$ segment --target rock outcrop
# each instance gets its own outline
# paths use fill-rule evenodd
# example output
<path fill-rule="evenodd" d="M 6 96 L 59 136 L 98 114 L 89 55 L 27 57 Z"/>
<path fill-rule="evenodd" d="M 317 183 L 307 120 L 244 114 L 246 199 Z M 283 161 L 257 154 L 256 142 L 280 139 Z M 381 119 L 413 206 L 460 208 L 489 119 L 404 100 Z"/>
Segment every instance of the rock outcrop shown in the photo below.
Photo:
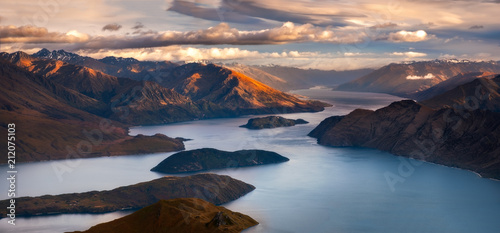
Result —
<path fill-rule="evenodd" d="M 308 135 L 318 139 L 318 144 L 329 146 L 341 146 L 374 148 L 398 155 L 410 157 L 431 162 L 475 171 L 485 177 L 500 178 L 500 113 L 478 109 L 473 111 L 457 112 L 450 108 L 432 109 L 411 100 L 404 100 L 374 111 L 358 109 L 345 116 L 334 116 L 326 119 Z"/>
<path fill-rule="evenodd" d="M 233 152 L 222 151 L 210 148 L 200 149 L 180 152 L 170 156 L 150 170 L 154 171 L 171 174 L 188 172 L 207 171 L 205 170 L 218 169 L 252 166 L 285 162 L 289 160 L 289 159 L 274 152 L 259 150 L 241 150 Z"/>
<path fill-rule="evenodd" d="M 293 126 L 297 124 L 307 124 L 308 122 L 302 119 L 298 119 L 294 120 L 292 119 L 288 119 L 278 116 L 267 116 L 269 117 L 256 118 L 252 118 L 248 120 L 247 124 L 239 126 L 241 127 L 251 129 L 258 129 L 271 128 L 284 127 Z"/>
<path fill-rule="evenodd" d="M 214 205 L 201 199 L 193 198 L 177 198 L 179 199 L 162 200 L 152 205 L 139 210 L 127 216 L 105 223 L 97 225 L 85 231 L 78 231 L 72 233 L 99 233 L 103 232 L 110 233 L 141 233 L 145 232 L 152 233 L 174 233 L 185 232 L 208 233 L 236 233 L 258 224 L 258 222 L 248 216 L 241 213 L 231 211 L 223 207 Z"/>

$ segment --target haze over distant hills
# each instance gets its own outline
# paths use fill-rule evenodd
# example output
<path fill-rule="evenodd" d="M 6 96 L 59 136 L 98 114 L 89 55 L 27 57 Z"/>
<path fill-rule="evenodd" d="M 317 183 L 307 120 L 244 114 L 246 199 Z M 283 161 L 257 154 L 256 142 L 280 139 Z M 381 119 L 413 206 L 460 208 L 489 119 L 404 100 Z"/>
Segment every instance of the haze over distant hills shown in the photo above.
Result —
<path fill-rule="evenodd" d="M 335 90 L 350 91 L 374 92 L 391 94 L 399 96 L 408 97 L 416 95 L 416 94 L 455 76 L 471 72 L 481 72 L 500 73 L 500 63 L 492 61 L 490 62 L 475 62 L 464 60 L 441 60 L 414 62 L 387 65 L 353 81 L 341 85 Z"/>
<path fill-rule="evenodd" d="M 341 71 L 331 70 L 301 69 L 293 67 L 280 66 L 276 65 L 262 66 L 248 66 L 240 64 L 230 64 L 225 66 L 256 79 L 274 88 L 285 91 L 310 88 L 316 86 L 324 86 L 331 87 L 348 82 L 367 74 L 373 71 L 373 69 L 364 69 Z"/>

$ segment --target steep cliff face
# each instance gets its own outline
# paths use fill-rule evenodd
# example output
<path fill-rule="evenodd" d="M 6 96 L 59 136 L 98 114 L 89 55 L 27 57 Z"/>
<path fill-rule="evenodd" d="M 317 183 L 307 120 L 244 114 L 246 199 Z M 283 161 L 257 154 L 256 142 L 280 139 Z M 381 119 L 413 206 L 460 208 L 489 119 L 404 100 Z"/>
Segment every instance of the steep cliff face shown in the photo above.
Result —
<path fill-rule="evenodd" d="M 203 200 L 195 198 L 177 198 L 179 199 L 162 200 L 152 205 L 137 211 L 132 214 L 119 219 L 97 225 L 81 233 L 96 233 L 100 232 L 115 233 L 140 233 L 144 232 L 153 233 L 176 233 L 180 232 L 213 233 L 236 233 L 258 224 L 258 222 L 246 215 L 236 212 L 231 211 L 223 207 L 216 206 Z"/>
<path fill-rule="evenodd" d="M 429 108 L 410 100 L 396 102 L 386 107 L 375 111 L 365 110 L 356 110 L 343 117 L 333 117 L 325 120 L 313 131 L 309 135 L 317 138 L 319 144 L 329 146 L 356 146 L 380 149 L 398 155 L 411 157 L 440 164 L 472 170 L 486 177 L 500 178 L 500 114 L 485 110 L 479 110 L 464 112 L 456 112 L 450 108 L 445 108 L 437 110 Z"/>

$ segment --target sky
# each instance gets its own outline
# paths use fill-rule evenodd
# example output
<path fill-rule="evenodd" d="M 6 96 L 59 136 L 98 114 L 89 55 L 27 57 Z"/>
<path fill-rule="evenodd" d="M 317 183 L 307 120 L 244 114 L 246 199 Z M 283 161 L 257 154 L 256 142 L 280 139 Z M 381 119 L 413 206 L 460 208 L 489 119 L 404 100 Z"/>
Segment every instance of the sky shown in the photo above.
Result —
<path fill-rule="evenodd" d="M 395 62 L 441 59 L 500 60 L 500 24 L 497 17 L 500 12 L 500 0 L 398 0 L 376 1 L 362 0 L 338 1 L 316 0 L 153 0 L 136 1 L 126 0 L 0 0 L 0 51 L 7 52 L 23 51 L 33 53 L 43 48 L 54 50 L 62 49 L 82 55 L 100 58 L 108 56 L 133 57 L 139 60 L 206 61 L 255 65 L 280 65 L 329 70 L 346 70 L 364 68 L 375 68 Z"/>

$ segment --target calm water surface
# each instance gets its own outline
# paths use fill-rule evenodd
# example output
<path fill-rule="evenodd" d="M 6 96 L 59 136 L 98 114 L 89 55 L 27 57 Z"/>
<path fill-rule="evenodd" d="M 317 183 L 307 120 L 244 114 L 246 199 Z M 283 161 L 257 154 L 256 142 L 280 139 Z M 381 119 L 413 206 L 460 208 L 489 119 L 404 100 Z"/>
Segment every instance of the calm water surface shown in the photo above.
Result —
<path fill-rule="evenodd" d="M 261 224 L 246 231 L 250 233 L 263 232 L 376 232 L 384 233 L 419 232 L 451 233 L 470 232 L 498 232 L 500 225 L 497 214 L 500 209 L 500 182 L 480 178 L 472 172 L 426 163 L 418 163 L 375 150 L 356 148 L 330 148 L 317 145 L 315 139 L 305 136 L 327 116 L 346 114 L 356 108 L 377 109 L 399 98 L 390 95 L 367 93 L 335 92 L 328 90 L 301 90 L 294 93 L 328 101 L 335 106 L 323 112 L 311 113 L 287 114 L 286 118 L 304 118 L 310 124 L 276 129 L 251 130 L 237 127 L 244 124 L 250 117 L 196 121 L 157 126 L 137 127 L 131 129 L 131 135 L 163 133 L 170 136 L 194 139 L 185 143 L 187 149 L 211 147 L 223 150 L 260 149 L 275 151 L 289 158 L 290 162 L 274 165 L 212 171 L 218 174 L 226 174 L 256 186 L 256 190 L 237 200 L 224 205 L 231 210 L 245 213 L 256 219 Z M 104 190 L 157 178 L 163 175 L 148 170 L 173 153 L 155 154 L 22 164 L 18 166 L 18 195 L 25 196 Z M 131 212 L 116 212 L 105 214 L 72 214 L 26 218 L 18 218 L 16 227 L 8 225 L 5 219 L 0 220 L 0 232 L 61 232 L 87 229 L 91 226 L 123 216 Z M 384 175 L 389 172 L 397 175 L 401 163 L 414 163 L 412 173 L 394 186 L 394 190 L 389 186 Z M 1 179 L 0 186 L 7 187 L 6 179 Z M 1 166 L 0 173 L 6 174 L 7 167 Z M 6 199 L 6 191 L 0 194 Z"/>

